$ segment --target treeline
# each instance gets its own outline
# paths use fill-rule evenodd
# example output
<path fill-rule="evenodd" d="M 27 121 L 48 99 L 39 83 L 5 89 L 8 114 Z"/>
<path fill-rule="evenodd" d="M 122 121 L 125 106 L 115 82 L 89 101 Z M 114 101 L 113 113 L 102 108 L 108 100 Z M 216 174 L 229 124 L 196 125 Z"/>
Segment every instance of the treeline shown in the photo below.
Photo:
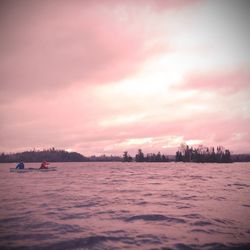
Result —
<path fill-rule="evenodd" d="M 46 149 L 41 151 L 37 150 L 25 151 L 26 152 L 16 153 L 12 153 L 8 154 L 2 153 L 0 156 L 0 162 L 4 163 L 11 162 L 21 162 L 19 161 L 28 162 L 41 162 L 45 160 L 51 162 L 81 162 L 88 161 L 88 158 L 76 152 L 70 152 L 63 150 L 57 150 L 54 148 L 50 148 L 52 149 Z"/>
<path fill-rule="evenodd" d="M 230 150 L 226 149 L 222 146 L 218 146 L 215 150 L 214 146 L 210 148 L 200 145 L 196 148 L 195 147 L 191 147 L 185 144 L 181 144 L 181 145 L 176 153 L 175 157 L 173 156 L 169 156 L 162 154 L 159 151 L 157 154 L 153 153 L 144 154 L 140 148 L 137 153 L 133 158 L 126 150 L 123 154 L 122 161 L 125 162 L 167 162 L 171 161 L 182 162 L 188 162 L 207 163 L 211 162 L 212 163 L 229 163 L 237 161 L 237 162 L 242 161 L 250 161 L 250 155 L 233 155 L 232 157 Z"/>
<path fill-rule="evenodd" d="M 231 158 L 233 162 L 250 162 L 250 154 L 235 154 L 231 155 Z"/>
<path fill-rule="evenodd" d="M 105 155 L 97 156 L 94 155 L 87 158 L 89 160 L 87 161 L 94 162 L 121 162 L 122 160 L 123 159 L 119 156 L 112 156 L 114 155 L 108 156 L 104 154 Z"/>
<path fill-rule="evenodd" d="M 190 147 L 188 145 L 182 144 L 179 149 L 176 153 L 176 161 L 179 162 L 194 162 L 203 163 L 207 162 L 222 163 L 228 163 L 232 162 L 231 154 L 229 150 L 224 148 L 220 146 L 215 149 L 214 147 L 209 148 L 201 145 L 200 146 L 196 148 Z"/>
<path fill-rule="evenodd" d="M 121 162 L 122 158 L 119 156 L 105 156 L 107 155 L 95 156 L 95 155 L 88 157 L 82 155 L 82 154 L 75 152 L 69 152 L 64 150 L 60 150 L 53 148 L 49 149 L 39 150 L 24 151 L 26 152 L 16 153 L 11 153 L 7 154 L 3 153 L 0 154 L 0 161 L 1 163 L 22 162 L 20 161 L 27 162 L 41 162 L 45 160 L 49 162 L 112 162 L 117 161 Z"/>
<path fill-rule="evenodd" d="M 149 153 L 145 155 L 144 154 L 140 148 L 134 158 L 127 153 L 129 152 L 125 151 L 123 154 L 122 161 L 125 162 L 133 162 L 131 161 L 140 162 L 167 162 L 169 161 L 169 157 L 159 152 L 157 154 L 153 153 Z"/>
<path fill-rule="evenodd" d="M 51 162 L 122 162 L 167 162 L 171 161 L 182 162 L 196 162 L 200 163 L 211 162 L 219 163 L 240 162 L 250 162 L 250 154 L 245 154 L 231 155 L 230 151 L 220 146 L 215 149 L 214 147 L 209 148 L 201 145 L 196 148 L 188 146 L 189 145 L 182 144 L 177 151 L 175 156 L 173 155 L 168 156 L 159 152 L 157 153 L 152 153 L 144 154 L 140 148 L 137 153 L 133 158 L 126 150 L 121 158 L 121 156 L 109 156 L 105 155 L 97 156 L 94 155 L 89 157 L 83 156 L 82 154 L 75 152 L 70 152 L 63 150 L 59 150 L 54 148 L 42 150 L 35 150 L 27 151 L 19 153 L 0 153 L 0 163 L 17 162 L 41 162 L 45 160 Z"/>

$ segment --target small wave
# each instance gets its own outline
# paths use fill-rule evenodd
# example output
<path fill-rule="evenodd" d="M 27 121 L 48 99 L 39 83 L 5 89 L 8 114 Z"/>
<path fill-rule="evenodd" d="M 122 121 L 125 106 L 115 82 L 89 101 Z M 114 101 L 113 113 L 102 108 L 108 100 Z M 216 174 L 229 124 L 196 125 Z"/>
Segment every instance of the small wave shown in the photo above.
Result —
<path fill-rule="evenodd" d="M 15 217 L 3 218 L 5 219 L 0 219 L 0 226 L 1 224 L 3 225 L 7 225 L 13 223 L 25 221 L 27 219 L 23 216 L 13 216 Z"/>
<path fill-rule="evenodd" d="M 250 207 L 250 205 L 246 204 L 242 204 L 242 206 L 246 207 Z"/>
<path fill-rule="evenodd" d="M 27 231 L 27 229 L 31 229 L 34 231 L 40 231 L 45 229 L 48 230 L 52 230 L 55 232 L 61 233 L 74 232 L 82 232 L 84 231 L 83 228 L 77 225 L 61 224 L 53 222 L 40 222 L 42 223 L 28 224 L 25 227 Z"/>
<path fill-rule="evenodd" d="M 113 183 L 126 183 L 127 181 L 128 180 L 118 179 L 114 179 L 110 182 Z"/>
<path fill-rule="evenodd" d="M 200 229 L 192 229 L 191 232 L 196 233 L 202 233 L 211 234 L 210 230 Z"/>
<path fill-rule="evenodd" d="M 220 243 L 215 242 L 213 243 L 209 243 L 200 245 L 198 244 L 187 244 L 179 243 L 175 244 L 175 249 L 180 250 L 198 250 L 202 249 L 209 250 L 249 250 L 250 245 L 249 243 L 243 244 L 228 244 L 228 245 Z M 172 248 L 162 248 L 162 250 L 169 250 Z"/>
<path fill-rule="evenodd" d="M 137 205 L 145 205 L 149 202 L 143 201 L 139 201 L 134 203 Z"/>
<path fill-rule="evenodd" d="M 122 189 L 117 191 L 120 193 L 136 193 L 139 191 L 137 189 L 131 190 L 133 189 Z"/>
<path fill-rule="evenodd" d="M 199 214 L 195 213 L 191 213 L 191 214 L 184 215 L 185 218 L 194 219 L 202 219 L 202 216 Z"/>
<path fill-rule="evenodd" d="M 197 201 L 198 200 L 198 196 L 194 195 L 189 196 L 189 195 L 179 198 L 182 200 L 190 200 Z"/>
<path fill-rule="evenodd" d="M 123 230 L 112 230 L 110 231 L 105 231 L 104 233 L 109 235 L 112 234 L 110 235 L 119 234 L 124 234 L 127 232 Z"/>
<path fill-rule="evenodd" d="M 176 208 L 179 209 L 188 209 L 192 207 L 191 205 L 177 205 Z"/>
<path fill-rule="evenodd" d="M 191 179 L 194 180 L 198 180 L 207 181 L 207 179 L 202 176 L 198 175 L 190 175 Z"/>
<path fill-rule="evenodd" d="M 46 244 L 42 245 L 39 247 L 35 246 L 34 249 L 38 250 L 43 249 L 53 249 L 53 250 L 70 249 L 112 249 L 109 247 L 110 248 L 105 247 L 104 243 L 108 241 L 111 242 L 119 242 L 119 241 L 124 243 L 133 245 L 135 242 L 133 238 L 127 237 L 119 237 L 109 236 L 99 235 L 95 235 L 93 236 L 78 238 L 70 240 L 65 240 L 50 244 Z"/>
<path fill-rule="evenodd" d="M 192 224 L 192 225 L 197 226 L 205 226 L 212 225 L 212 223 L 208 221 L 197 221 L 193 223 Z"/>
<path fill-rule="evenodd" d="M 250 185 L 241 183 L 235 183 L 232 185 L 243 187 L 250 187 Z"/>
<path fill-rule="evenodd" d="M 27 234 L 23 233 L 18 233 L 20 234 L 9 234 L 2 236 L 0 236 L 0 240 L 3 241 L 13 241 L 23 240 L 21 241 L 28 240 L 45 240 L 49 239 L 56 238 L 56 237 L 50 234 L 40 233 L 31 233 Z"/>
<path fill-rule="evenodd" d="M 43 203 L 38 206 L 41 208 L 45 208 L 49 207 L 49 204 L 47 203 Z"/>
<path fill-rule="evenodd" d="M 128 222 L 133 221 L 139 220 L 148 221 L 165 221 L 179 223 L 183 223 L 187 222 L 183 219 L 176 218 L 172 217 L 164 216 L 166 215 L 156 214 L 147 214 L 143 215 L 138 215 L 130 217 L 124 220 Z"/>
<path fill-rule="evenodd" d="M 142 244 L 161 244 L 162 242 L 162 241 L 161 237 L 155 236 L 157 235 L 147 234 L 141 234 L 143 235 L 138 235 L 136 236 L 136 240 L 140 242 Z"/>
<path fill-rule="evenodd" d="M 233 222 L 229 220 L 223 219 L 219 219 L 215 218 L 217 219 L 212 219 L 216 222 L 222 224 L 229 225 L 227 224 L 232 225 L 233 223 Z"/>
<path fill-rule="evenodd" d="M 103 210 L 105 211 L 100 211 L 96 212 L 97 215 L 104 214 L 113 214 L 116 212 L 113 210 Z"/>
<path fill-rule="evenodd" d="M 79 219 L 85 219 L 90 217 L 90 215 L 86 213 L 74 213 L 70 214 L 63 214 L 59 216 L 59 219 L 64 220 Z"/>
<path fill-rule="evenodd" d="M 72 207 L 77 208 L 91 207 L 98 206 L 103 206 L 107 204 L 102 200 L 86 200 L 88 201 L 76 202 L 76 203 L 72 205 Z"/>
<path fill-rule="evenodd" d="M 213 199 L 219 201 L 226 200 L 226 198 L 224 197 L 217 197 Z"/>

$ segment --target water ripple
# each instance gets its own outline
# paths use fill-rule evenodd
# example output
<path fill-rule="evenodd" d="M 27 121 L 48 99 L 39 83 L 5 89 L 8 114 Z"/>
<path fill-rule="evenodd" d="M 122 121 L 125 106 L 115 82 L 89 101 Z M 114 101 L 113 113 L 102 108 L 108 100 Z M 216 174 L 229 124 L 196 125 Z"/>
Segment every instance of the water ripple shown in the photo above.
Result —
<path fill-rule="evenodd" d="M 138 215 L 129 217 L 130 218 L 125 219 L 127 222 L 132 221 L 140 220 L 147 221 L 164 221 L 178 223 L 185 223 L 185 221 L 184 219 L 180 219 L 159 214 L 146 214 L 142 215 Z"/>
<path fill-rule="evenodd" d="M 18 174 L 9 172 L 11 164 L 0 167 L 0 249 L 17 250 L 36 249 L 76 249 L 107 250 L 120 249 L 143 250 L 203 250 L 250 249 L 250 208 L 250 187 L 249 183 L 250 173 L 250 165 L 241 163 L 225 165 L 211 164 L 153 163 L 57 163 L 58 171 L 40 174 L 36 173 Z"/>

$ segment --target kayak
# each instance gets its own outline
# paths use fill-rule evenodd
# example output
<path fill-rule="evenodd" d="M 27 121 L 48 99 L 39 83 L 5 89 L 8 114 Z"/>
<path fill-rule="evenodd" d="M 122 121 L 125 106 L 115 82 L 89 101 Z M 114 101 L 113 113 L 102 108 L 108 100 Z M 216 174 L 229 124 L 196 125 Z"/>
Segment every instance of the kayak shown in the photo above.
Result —
<path fill-rule="evenodd" d="M 32 168 L 26 168 L 22 169 L 10 168 L 10 172 L 24 173 L 27 172 L 43 172 L 56 171 L 57 169 L 57 167 L 49 167 L 48 169 Z"/>
<path fill-rule="evenodd" d="M 56 171 L 57 169 L 57 167 L 50 167 L 47 169 L 31 168 L 18 169 L 14 168 L 10 168 L 10 172 L 24 173 L 29 172 L 43 172 Z"/>

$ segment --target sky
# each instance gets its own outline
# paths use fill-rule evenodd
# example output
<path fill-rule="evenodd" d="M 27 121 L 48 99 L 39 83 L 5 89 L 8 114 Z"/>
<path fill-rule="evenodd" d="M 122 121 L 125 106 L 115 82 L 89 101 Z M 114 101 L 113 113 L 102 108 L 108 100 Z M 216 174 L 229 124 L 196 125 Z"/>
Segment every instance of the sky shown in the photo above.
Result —
<path fill-rule="evenodd" d="M 17 152 L 34 149 L 40 150 L 53 147 L 70 151 L 77 151 L 87 156 L 94 155 L 121 155 L 124 150 L 133 154 L 140 148 L 145 152 L 175 153 L 180 144 L 215 146 L 221 145 L 235 153 L 250 153 L 250 58 L 249 54 L 250 38 L 250 1 L 238 0 L 210 0 L 206 1 L 192 0 L 138 0 L 46 1 L 8 0 L 0 2 L 0 29 L 1 33 L 0 52 L 0 152 Z"/>

